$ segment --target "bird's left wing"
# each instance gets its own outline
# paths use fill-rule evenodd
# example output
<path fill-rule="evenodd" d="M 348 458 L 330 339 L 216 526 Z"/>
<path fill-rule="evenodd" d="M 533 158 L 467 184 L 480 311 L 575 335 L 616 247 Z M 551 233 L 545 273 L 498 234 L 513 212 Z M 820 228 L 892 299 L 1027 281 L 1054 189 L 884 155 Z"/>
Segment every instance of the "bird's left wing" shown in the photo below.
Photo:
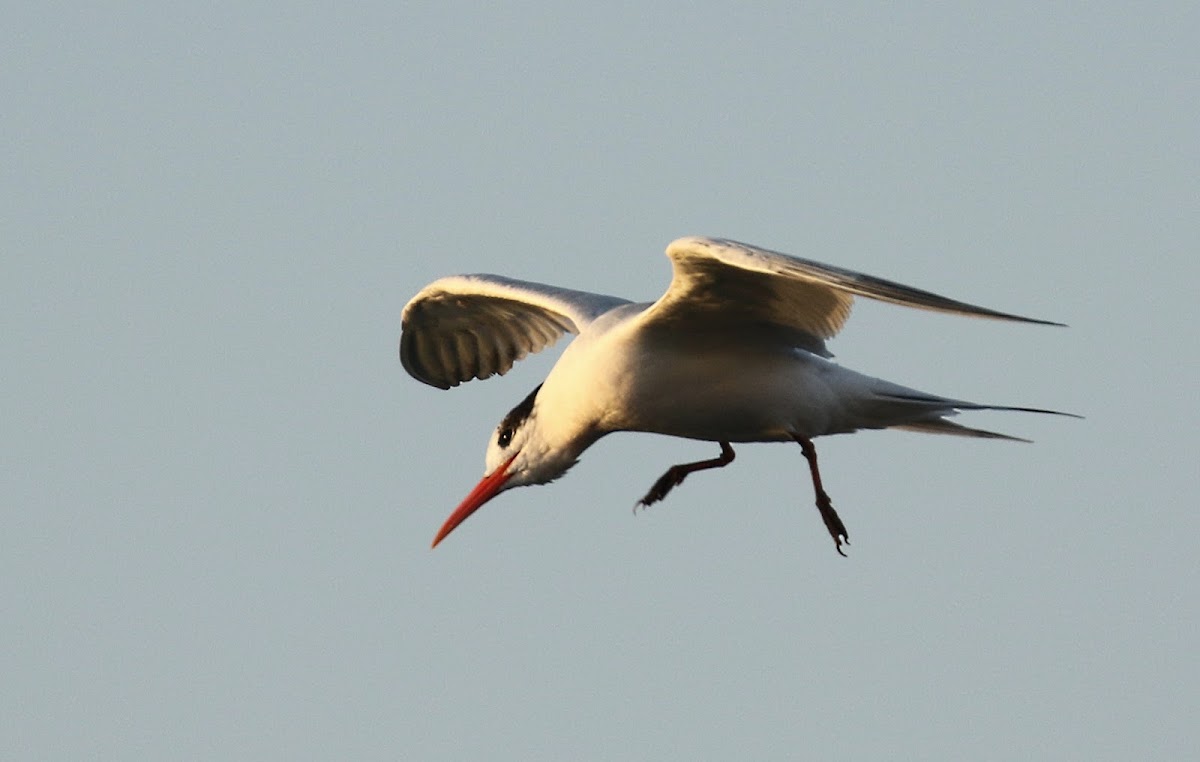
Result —
<path fill-rule="evenodd" d="M 732 240 L 688 236 L 672 242 L 666 249 L 675 273 L 667 292 L 639 318 L 648 324 L 735 325 L 751 324 L 791 332 L 800 346 L 823 352 L 824 340 L 838 333 L 848 317 L 855 295 L 922 309 L 972 316 L 1040 324 L 1061 325 L 977 306 L 869 275 L 752 246 Z"/>
<path fill-rule="evenodd" d="M 572 290 L 485 274 L 443 277 L 422 289 L 403 309 L 400 355 L 403 366 L 415 379 L 445 390 L 471 379 L 483 379 L 507 372 L 518 359 L 551 345 L 566 332 L 576 333 L 604 313 L 629 301 L 615 297 Z"/>

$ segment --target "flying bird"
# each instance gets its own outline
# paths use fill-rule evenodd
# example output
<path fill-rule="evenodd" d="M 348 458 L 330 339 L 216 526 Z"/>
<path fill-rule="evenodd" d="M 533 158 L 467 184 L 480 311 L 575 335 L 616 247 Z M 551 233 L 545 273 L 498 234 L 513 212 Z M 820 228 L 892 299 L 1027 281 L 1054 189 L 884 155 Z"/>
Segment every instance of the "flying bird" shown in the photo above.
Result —
<path fill-rule="evenodd" d="M 884 428 L 1022 441 L 1018 438 L 961 425 L 946 419 L 962 410 L 1006 410 L 1071 415 L 1043 409 L 982 404 L 930 394 L 860 373 L 833 362 L 825 343 L 846 323 L 855 296 L 947 313 L 1045 325 L 1062 325 L 976 306 L 887 280 L 726 239 L 685 236 L 666 247 L 674 274 L 666 293 L 654 303 L 634 303 L 626 299 L 485 274 L 448 276 L 426 286 L 403 308 L 400 353 L 403 366 L 415 379 L 441 389 L 507 372 L 517 360 L 554 344 L 564 333 L 576 334 L 544 381 L 502 419 L 487 443 L 485 476 L 447 519 L 432 541 L 434 547 L 470 515 L 501 492 L 521 486 L 547 483 L 563 475 L 588 447 L 607 434 L 620 431 L 649 432 L 717 443 L 721 452 L 712 459 L 671 466 L 634 507 L 657 503 L 693 472 L 727 466 L 736 457 L 731 443 L 795 442 L 807 461 L 821 518 L 841 555 L 849 535 L 822 484 L 813 439 L 825 435 Z"/>

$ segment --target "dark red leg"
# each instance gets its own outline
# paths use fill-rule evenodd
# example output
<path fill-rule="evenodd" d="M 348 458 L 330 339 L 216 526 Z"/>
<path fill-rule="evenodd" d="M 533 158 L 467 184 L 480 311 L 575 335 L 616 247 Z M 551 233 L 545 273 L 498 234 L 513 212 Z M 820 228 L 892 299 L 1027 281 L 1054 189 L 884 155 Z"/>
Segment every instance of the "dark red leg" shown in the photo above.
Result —
<path fill-rule="evenodd" d="M 795 441 L 800 444 L 803 453 L 809 464 L 816 498 L 816 505 L 827 528 L 834 541 L 838 553 L 845 557 L 842 547 L 843 542 L 848 545 L 848 533 L 845 526 L 834 509 L 829 497 L 823 488 L 819 472 L 815 447 L 810 439 L 798 436 L 794 436 Z"/>
<path fill-rule="evenodd" d="M 634 507 L 634 512 L 639 507 L 645 507 L 663 499 L 675 487 L 682 483 L 687 475 L 696 471 L 723 467 L 734 461 L 735 453 L 729 443 L 723 441 L 719 443 L 721 447 L 721 455 L 714 459 L 672 466 L 665 474 L 656 481 L 649 491 Z"/>

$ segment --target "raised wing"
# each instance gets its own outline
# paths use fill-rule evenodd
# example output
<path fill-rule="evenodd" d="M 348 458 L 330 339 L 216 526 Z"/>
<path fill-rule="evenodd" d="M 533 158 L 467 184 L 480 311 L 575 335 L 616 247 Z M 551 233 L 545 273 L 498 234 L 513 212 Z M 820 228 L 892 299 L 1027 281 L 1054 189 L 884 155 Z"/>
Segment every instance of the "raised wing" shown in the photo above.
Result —
<path fill-rule="evenodd" d="M 666 252 L 673 265 L 673 279 L 666 293 L 641 318 L 647 322 L 727 325 L 750 324 L 792 332 L 805 348 L 823 352 L 824 340 L 836 335 L 848 318 L 855 294 L 901 305 L 956 314 L 1049 325 L 1062 324 L 1019 316 L 965 303 L 891 281 L 725 239 L 690 237 L 671 242 Z"/>
<path fill-rule="evenodd" d="M 577 333 L 596 318 L 628 300 L 485 274 L 447 276 L 426 286 L 403 309 L 400 355 L 403 366 L 415 379 L 445 390 L 471 379 L 483 379 L 507 372 L 518 359 L 551 345 L 566 332 Z"/>

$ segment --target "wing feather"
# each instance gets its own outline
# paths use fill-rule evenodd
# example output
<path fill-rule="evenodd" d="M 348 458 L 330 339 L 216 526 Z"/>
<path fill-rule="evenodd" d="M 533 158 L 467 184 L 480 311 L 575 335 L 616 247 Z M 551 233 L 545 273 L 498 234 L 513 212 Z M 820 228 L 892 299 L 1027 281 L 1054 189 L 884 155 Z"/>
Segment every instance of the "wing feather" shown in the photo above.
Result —
<path fill-rule="evenodd" d="M 473 338 L 478 364 L 478 378 L 485 379 L 495 375 L 503 365 L 500 352 L 495 342 L 486 340 L 481 336 L 477 330 L 473 330 L 468 333 Z"/>
<path fill-rule="evenodd" d="M 400 356 L 405 369 L 416 379 L 444 390 L 475 378 L 481 379 L 507 372 L 515 362 L 554 343 L 565 333 L 577 333 L 611 308 L 630 303 L 624 299 L 484 274 L 451 276 L 437 280 L 420 291 L 403 309 Z"/>
<path fill-rule="evenodd" d="M 836 335 L 849 317 L 854 296 L 862 296 L 911 307 L 971 316 L 1050 325 L 1062 324 L 1010 314 L 962 302 L 899 283 L 725 239 L 690 237 L 676 240 L 666 248 L 673 265 L 673 279 L 665 295 L 641 316 L 648 323 L 661 324 L 686 323 L 693 326 L 721 326 L 731 329 L 739 325 L 755 325 L 790 332 L 798 346 L 824 352 L 824 340 Z"/>

